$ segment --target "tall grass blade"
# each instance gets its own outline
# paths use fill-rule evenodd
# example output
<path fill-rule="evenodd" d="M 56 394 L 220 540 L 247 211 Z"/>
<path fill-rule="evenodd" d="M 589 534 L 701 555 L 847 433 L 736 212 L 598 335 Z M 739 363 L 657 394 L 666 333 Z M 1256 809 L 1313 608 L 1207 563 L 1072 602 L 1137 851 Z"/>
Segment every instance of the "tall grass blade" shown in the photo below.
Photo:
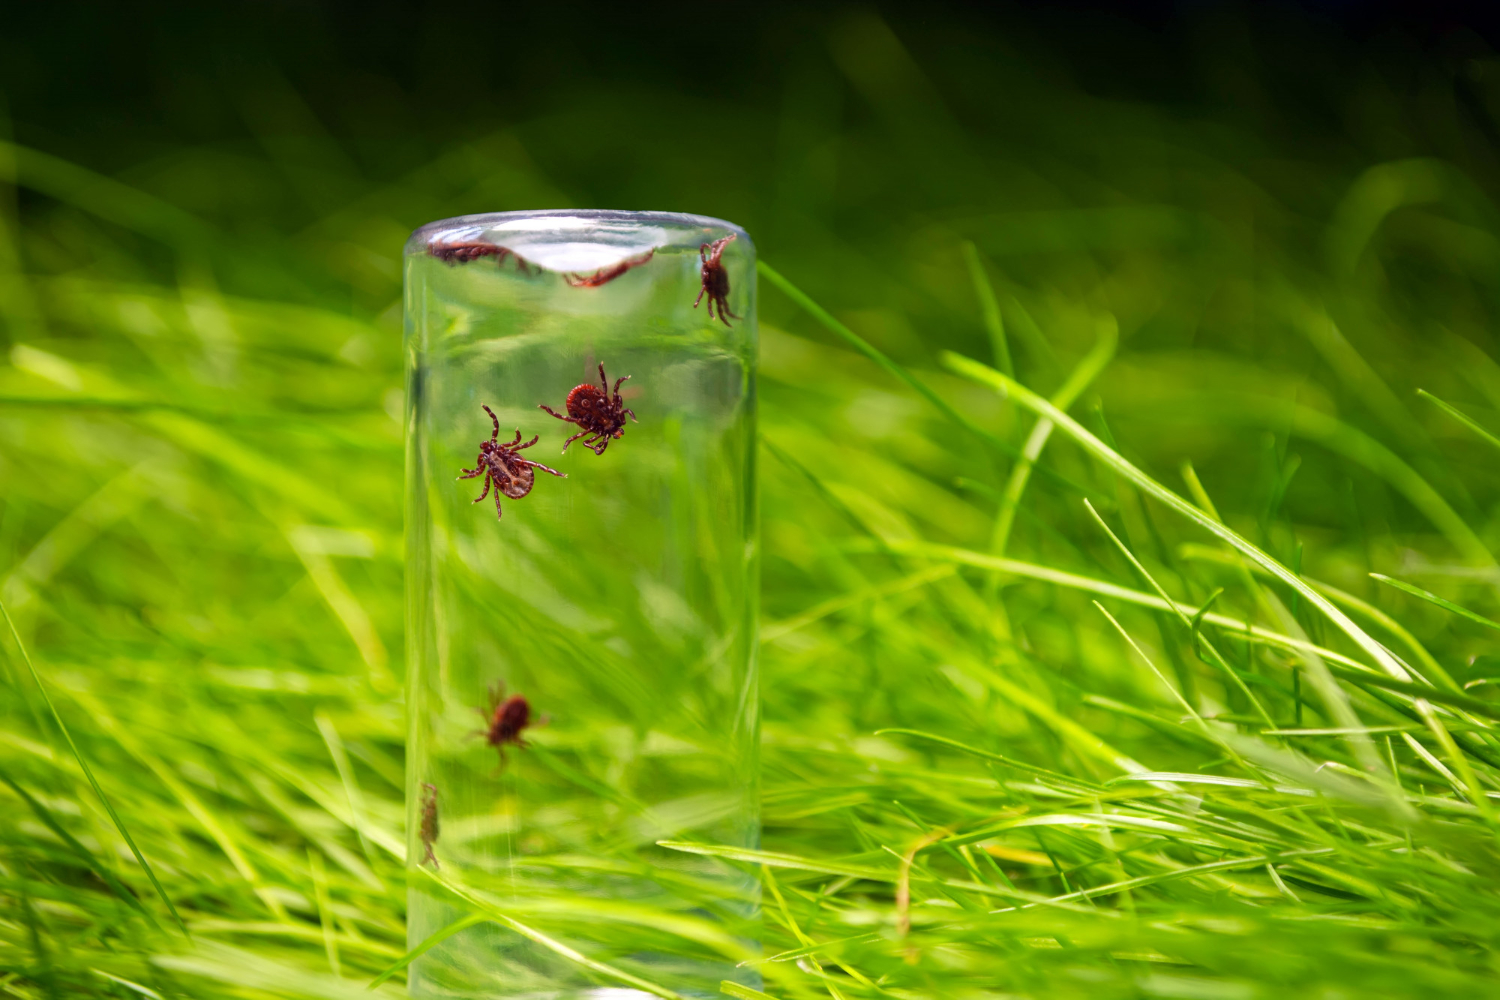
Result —
<path fill-rule="evenodd" d="M 1500 437 L 1487 430 L 1471 418 L 1455 407 L 1429 392 L 1419 388 L 1417 394 L 1431 402 L 1444 412 L 1476 434 L 1480 439 L 1500 449 Z"/>
<path fill-rule="evenodd" d="M 119 881 L 114 872 L 65 828 L 46 807 L 7 773 L 0 769 L 0 780 L 12 789 L 28 806 L 43 824 L 50 830 L 91 870 L 98 874 L 121 900 L 139 911 L 155 924 L 157 919 L 141 903 L 131 891 Z"/>
<path fill-rule="evenodd" d="M 566 959 L 605 978 L 626 984 L 667 1000 L 686 1000 L 680 994 L 652 982 L 606 964 L 589 958 L 561 942 L 520 922 L 447 877 L 422 868 L 421 872 L 444 889 L 461 899 L 489 920 L 499 924 Z"/>
<path fill-rule="evenodd" d="M 1328 600 L 1267 554 L 1238 534 L 1159 484 L 1043 398 L 995 370 L 951 352 L 946 352 L 942 359 L 949 369 L 1008 395 L 1040 416 L 1048 417 L 1086 450 L 1115 472 L 1158 501 L 1227 543 L 1278 580 L 1297 592 L 1336 625 L 1394 679 L 1408 680 L 1407 672 L 1385 649 Z"/>
<path fill-rule="evenodd" d="M 778 1000 L 771 995 L 727 980 L 720 983 L 720 992 L 726 995 L 737 998 L 737 1000 Z"/>
<path fill-rule="evenodd" d="M 963 241 L 962 249 L 976 295 L 979 301 L 981 314 L 992 345 L 997 368 L 1011 377 L 1016 377 L 1001 310 L 977 248 L 972 241 Z"/>
<path fill-rule="evenodd" d="M 1415 586 L 1380 573 L 1369 573 L 1370 577 L 1380 582 L 1484 627 L 1500 631 L 1500 623 L 1471 611 L 1457 604 Z"/>
<path fill-rule="evenodd" d="M 999 556 L 1005 553 L 1018 507 L 1033 468 L 1055 427 L 1047 418 L 1038 418 L 1023 447 L 1021 456 L 1012 469 L 1005 485 L 995 519 L 990 551 Z M 1065 412 L 1108 365 L 1118 345 L 1118 323 L 1112 315 L 1100 321 L 1097 341 L 1052 397 L 1053 406 Z"/>
<path fill-rule="evenodd" d="M 184 922 L 150 866 L 100 785 L 60 715 L 29 655 L 7 608 L 0 600 L 0 609 L 23 661 L 46 704 L 54 723 L 65 739 L 72 753 L 114 825 L 147 875 L 157 893 L 171 913 L 184 937 L 191 937 Z"/>
<path fill-rule="evenodd" d="M 435 932 L 403 955 L 394 963 L 383 970 L 368 984 L 367 989 L 373 990 L 404 970 L 416 959 L 446 939 L 468 928 L 489 922 L 493 919 L 487 913 L 472 913 L 460 918 Z"/>
<path fill-rule="evenodd" d="M 979 427 L 952 407 L 949 403 L 904 367 L 876 348 L 835 318 L 763 260 L 757 260 L 757 272 L 785 294 L 810 315 L 821 325 L 919 394 L 947 418 L 1001 452 L 1019 458 L 1020 452 L 991 433 Z"/>

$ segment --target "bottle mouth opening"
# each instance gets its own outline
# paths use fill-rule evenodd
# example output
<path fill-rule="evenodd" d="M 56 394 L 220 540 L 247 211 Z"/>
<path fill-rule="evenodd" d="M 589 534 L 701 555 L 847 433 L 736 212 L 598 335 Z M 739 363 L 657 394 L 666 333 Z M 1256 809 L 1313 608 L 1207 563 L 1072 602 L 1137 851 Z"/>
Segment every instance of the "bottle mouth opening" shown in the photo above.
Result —
<path fill-rule="evenodd" d="M 466 216 L 429 223 L 414 232 L 407 246 L 407 253 L 427 253 L 432 247 L 485 243 L 504 248 L 544 269 L 561 272 L 585 272 L 608 268 L 644 254 L 669 248 L 696 251 L 700 245 L 732 233 L 748 244 L 748 237 L 739 226 L 718 219 L 681 213 L 580 210 L 559 210 L 539 212 L 513 212 Z"/>

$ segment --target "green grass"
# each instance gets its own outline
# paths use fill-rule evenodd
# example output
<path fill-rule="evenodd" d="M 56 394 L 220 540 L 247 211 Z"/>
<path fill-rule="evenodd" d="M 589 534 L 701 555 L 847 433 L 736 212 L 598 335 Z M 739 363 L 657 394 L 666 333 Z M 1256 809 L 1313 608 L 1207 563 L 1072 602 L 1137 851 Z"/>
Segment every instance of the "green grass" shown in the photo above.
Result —
<path fill-rule="evenodd" d="M 688 105 L 657 93 L 574 101 L 493 135 L 450 140 L 422 167 L 325 154 L 338 140 L 233 148 L 181 145 L 111 177 L 32 148 L 0 144 L 0 177 L 15 178 L 0 216 L 0 305 L 10 346 L 0 374 L 0 596 L 26 650 L 5 634 L 0 741 L 0 989 L 19 997 L 349 997 L 400 993 L 404 927 L 399 250 L 410 225 L 457 212 L 610 201 L 727 215 L 757 235 L 762 258 L 764 849 L 717 851 L 756 872 L 765 892 L 765 995 L 799 997 L 1364 997 L 1489 995 L 1500 982 L 1494 948 L 1500 922 L 1500 650 L 1500 453 L 1500 237 L 1487 110 L 1349 82 L 1347 136 L 1315 142 L 1287 123 L 1097 99 L 1061 83 L 1016 83 L 971 62 L 915 59 L 878 20 L 836 24 L 830 77 L 808 71 L 782 110 L 715 105 L 731 133 L 777 138 L 701 177 L 699 140 L 662 125 Z M 566 139 L 610 109 L 662 169 L 589 187 Z M 474 896 L 474 914 L 591 963 L 586 949 L 540 916 L 522 921 Z M 709 929 L 633 911 L 610 925 L 652 947 Z M 348 193 L 337 207 L 285 208 L 311 184 Z M 819 118 L 830 94 L 850 103 L 847 115 Z"/>

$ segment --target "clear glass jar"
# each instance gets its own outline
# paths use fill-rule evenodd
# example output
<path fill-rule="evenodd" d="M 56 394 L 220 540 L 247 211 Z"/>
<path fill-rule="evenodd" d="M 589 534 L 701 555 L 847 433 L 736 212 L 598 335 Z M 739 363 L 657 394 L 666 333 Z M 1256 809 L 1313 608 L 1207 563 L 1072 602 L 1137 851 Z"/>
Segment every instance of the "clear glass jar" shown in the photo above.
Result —
<path fill-rule="evenodd" d="M 482 916 L 428 949 L 408 970 L 413 997 L 626 997 L 660 992 L 718 996 L 720 980 L 756 981 L 738 962 L 753 957 L 758 890 L 744 867 L 660 842 L 758 847 L 757 528 L 755 453 L 756 288 L 753 244 L 740 228 L 715 219 L 664 213 L 558 211 L 472 216 L 432 223 L 414 233 L 405 251 L 407 496 L 409 940 L 413 948 L 473 913 Z"/>

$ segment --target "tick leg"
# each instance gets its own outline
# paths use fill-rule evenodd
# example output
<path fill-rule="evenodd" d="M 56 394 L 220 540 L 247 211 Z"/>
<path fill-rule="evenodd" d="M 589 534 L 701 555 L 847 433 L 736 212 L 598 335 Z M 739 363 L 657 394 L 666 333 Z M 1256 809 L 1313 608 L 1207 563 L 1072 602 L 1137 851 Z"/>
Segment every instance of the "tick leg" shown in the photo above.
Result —
<path fill-rule="evenodd" d="M 515 448 L 517 444 L 521 439 L 521 431 L 517 428 L 515 437 L 506 447 L 513 449 Z"/>
<path fill-rule="evenodd" d="M 613 393 L 618 396 L 619 386 L 625 381 L 632 377 L 628 375 L 618 378 L 614 385 Z"/>
<path fill-rule="evenodd" d="M 504 494 L 497 483 L 495 491 L 494 499 L 497 516 L 497 521 L 501 520 L 503 516 L 503 510 L 501 504 L 501 499 Z"/>
<path fill-rule="evenodd" d="M 598 369 L 601 377 L 601 381 L 603 390 L 607 395 L 609 391 L 609 383 L 605 374 L 605 369 L 601 360 L 598 365 Z"/>
<path fill-rule="evenodd" d="M 472 503 L 477 503 L 485 499 L 489 492 L 491 487 L 491 477 L 486 474 L 483 491 L 479 497 L 475 499 Z"/>
<path fill-rule="evenodd" d="M 721 298 L 719 301 L 719 319 L 727 327 L 731 326 L 725 315 L 726 309 L 725 302 Z"/>
<path fill-rule="evenodd" d="M 485 467 L 482 464 L 474 470 L 461 470 L 463 474 L 456 478 L 459 480 L 474 478 L 481 474 Z"/>
<path fill-rule="evenodd" d="M 512 443 L 512 449 L 518 451 L 533 446 L 539 440 L 539 436 L 535 436 L 530 440 L 523 444 L 518 444 Z"/>
<path fill-rule="evenodd" d="M 565 452 L 568 446 L 576 440 L 583 437 L 587 436 L 592 432 L 585 430 L 574 435 L 566 440 L 562 450 Z"/>
<path fill-rule="evenodd" d="M 543 470 L 556 476 L 567 479 L 567 475 L 540 463 L 529 460 L 520 459 L 525 465 Z"/>
<path fill-rule="evenodd" d="M 627 408 L 622 411 L 625 414 L 629 415 L 632 420 L 636 422 L 639 422 L 635 414 L 629 409 Z"/>
<path fill-rule="evenodd" d="M 498 419 L 490 408 L 486 405 L 482 404 L 482 408 L 491 416 L 494 428 L 491 441 L 497 440 L 499 431 Z"/>
<path fill-rule="evenodd" d="M 576 418 L 558 413 L 549 406 L 543 403 L 537 406 L 556 418 L 564 421 L 576 423 Z"/>
<path fill-rule="evenodd" d="M 707 291 L 707 287 L 705 284 L 700 290 L 699 295 L 695 301 L 693 308 L 697 309 Z M 712 300 L 710 300 L 710 314 L 712 311 Z"/>

